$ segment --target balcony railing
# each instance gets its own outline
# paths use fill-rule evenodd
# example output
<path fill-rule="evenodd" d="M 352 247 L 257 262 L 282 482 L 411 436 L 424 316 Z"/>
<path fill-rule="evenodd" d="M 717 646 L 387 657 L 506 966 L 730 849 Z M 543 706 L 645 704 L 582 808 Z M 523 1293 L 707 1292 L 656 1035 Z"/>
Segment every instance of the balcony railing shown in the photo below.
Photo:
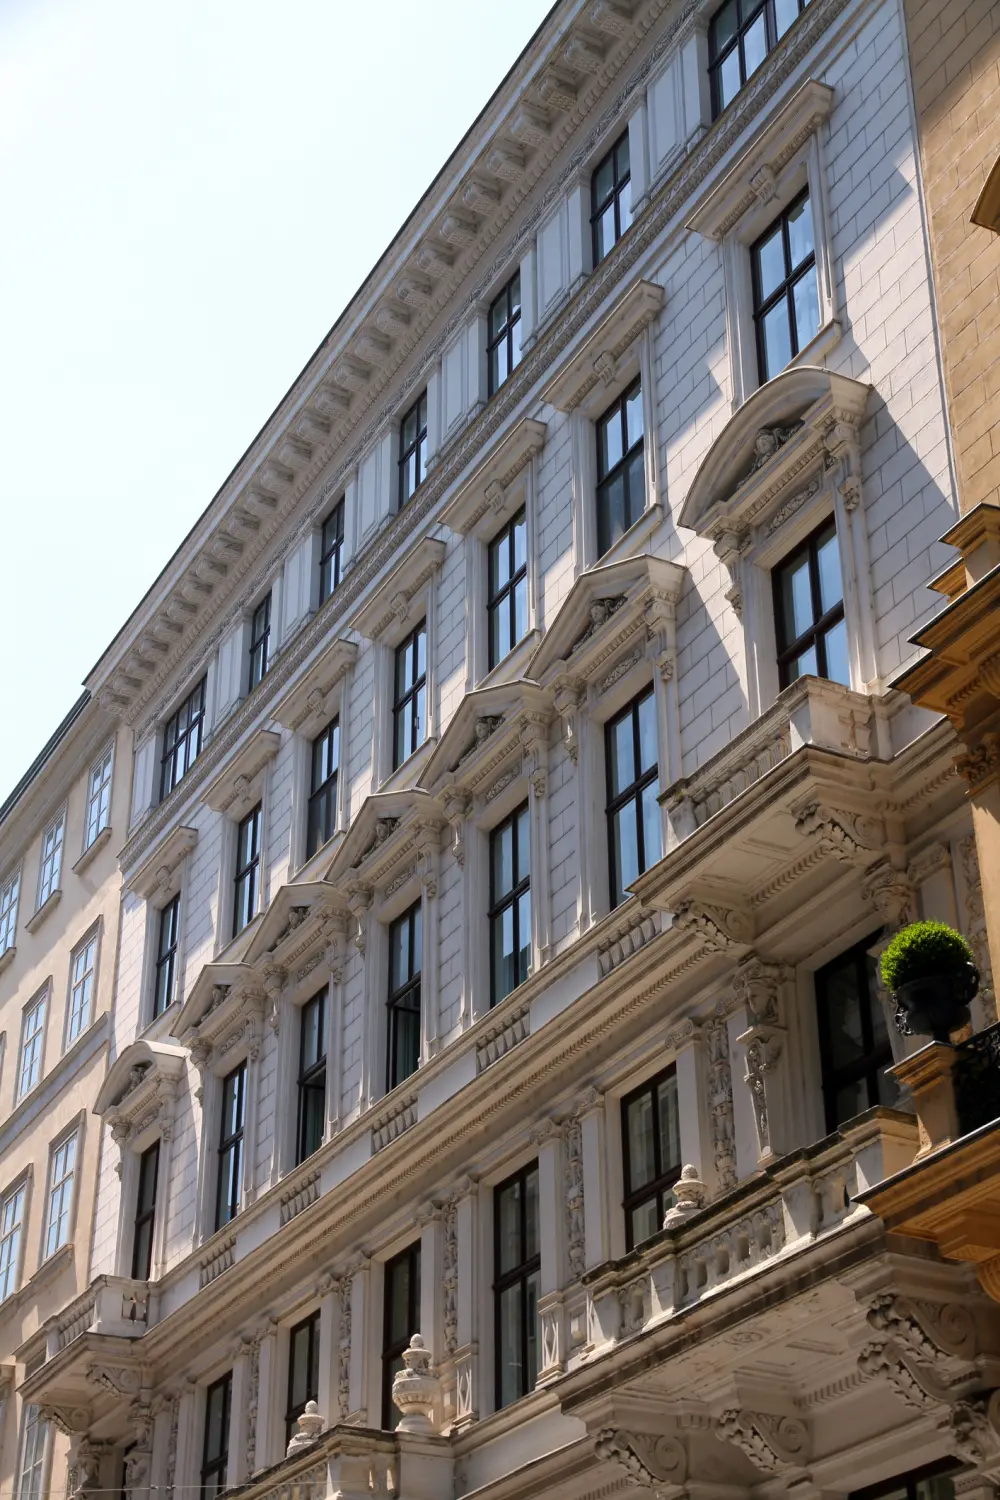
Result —
<path fill-rule="evenodd" d="M 996 1023 L 958 1045 L 954 1074 L 956 1102 L 961 1132 L 967 1134 L 1000 1117 L 1000 1023 Z"/>
<path fill-rule="evenodd" d="M 103 1276 L 98 1278 L 60 1314 L 48 1324 L 46 1332 L 46 1358 L 51 1359 L 84 1333 L 89 1332 L 104 1333 L 118 1337 L 140 1337 L 146 1332 L 148 1315 L 148 1283 L 125 1278 Z"/>

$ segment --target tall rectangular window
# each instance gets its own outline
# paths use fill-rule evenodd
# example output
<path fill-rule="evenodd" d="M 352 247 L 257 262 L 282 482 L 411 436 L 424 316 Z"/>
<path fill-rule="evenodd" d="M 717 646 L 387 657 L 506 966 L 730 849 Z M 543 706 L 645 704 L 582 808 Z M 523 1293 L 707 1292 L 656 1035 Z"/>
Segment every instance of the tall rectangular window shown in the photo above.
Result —
<path fill-rule="evenodd" d="M 45 831 L 42 837 L 37 906 L 42 907 L 55 890 L 59 889 L 65 825 L 65 809 L 59 816 Z"/>
<path fill-rule="evenodd" d="M 47 996 L 43 994 L 26 1008 L 23 1014 L 21 1042 L 17 1076 L 16 1101 L 20 1100 L 39 1083 L 42 1069 Z"/>
<path fill-rule="evenodd" d="M 77 1136 L 75 1132 L 54 1148 L 51 1156 L 45 1242 L 45 1257 L 49 1257 L 68 1242 L 71 1225 L 77 1146 Z"/>
<path fill-rule="evenodd" d="M 160 785 L 160 799 L 165 798 L 181 780 L 200 754 L 203 747 L 206 695 L 206 680 L 204 676 L 164 725 Z"/>
<path fill-rule="evenodd" d="M 400 428 L 400 445 L 398 503 L 400 509 L 407 503 L 425 478 L 428 448 L 427 435 L 427 396 L 424 390 L 404 416 Z"/>
<path fill-rule="evenodd" d="M 103 830 L 110 824 L 110 804 L 114 749 L 113 744 L 108 746 L 102 756 L 91 768 L 89 776 L 85 828 L 85 848 L 90 848 Z"/>
<path fill-rule="evenodd" d="M 819 327 L 818 291 L 811 206 L 807 189 L 779 216 L 751 248 L 753 302 L 760 382 L 765 382 L 779 373 L 817 334 Z"/>
<path fill-rule="evenodd" d="M 531 964 L 530 850 L 529 809 L 527 802 L 490 833 L 490 905 L 491 1003 L 495 1005 L 527 978 Z"/>
<path fill-rule="evenodd" d="M 222 1081 L 222 1099 L 215 1226 L 216 1230 L 229 1222 L 239 1213 L 242 1184 L 245 1111 L 246 1064 L 244 1061 Z"/>
<path fill-rule="evenodd" d="M 227 1487 L 228 1450 L 232 1389 L 232 1373 L 228 1373 L 208 1387 L 206 1392 L 200 1500 L 212 1500 Z"/>
<path fill-rule="evenodd" d="M 93 1014 L 93 996 L 96 969 L 97 937 L 96 932 L 78 948 L 71 959 L 71 984 L 67 1024 L 66 1045 L 71 1045 L 89 1025 Z"/>
<path fill-rule="evenodd" d="M 318 1401 L 319 1389 L 320 1314 L 318 1309 L 304 1320 L 292 1327 L 289 1334 L 288 1387 L 285 1420 L 285 1447 L 295 1433 L 297 1420 L 304 1410 L 308 1401 Z"/>
<path fill-rule="evenodd" d="M 956 1459 L 946 1459 L 910 1473 L 876 1485 L 853 1491 L 847 1500 L 955 1500 L 956 1492 L 954 1481 L 960 1466 Z"/>
<path fill-rule="evenodd" d="M 801 676 L 811 674 L 850 686 L 850 676 L 842 578 L 835 521 L 831 520 L 820 527 L 775 568 L 772 575 L 773 583 L 780 687 L 784 688 Z"/>
<path fill-rule="evenodd" d="M 615 907 L 624 900 L 631 881 L 661 858 L 662 846 L 660 820 L 656 720 L 654 692 L 650 689 L 634 700 L 606 725 L 607 818 L 609 850 L 611 904 Z"/>
<path fill-rule="evenodd" d="M 342 496 L 322 524 L 320 542 L 320 604 L 324 603 L 333 593 L 341 582 L 345 531 L 345 500 Z"/>
<path fill-rule="evenodd" d="M 527 539 L 526 514 L 523 508 L 492 541 L 488 549 L 488 572 L 489 670 L 493 669 L 527 633 Z"/>
<path fill-rule="evenodd" d="M 866 950 L 875 940 L 873 935 L 815 972 L 815 982 L 822 1075 L 827 1130 L 831 1132 L 845 1122 L 877 1104 L 894 1105 L 898 1098 L 898 1086 L 886 1069 L 892 1065 L 893 1058 L 886 1018 L 878 993 L 874 960 Z"/>
<path fill-rule="evenodd" d="M 237 936 L 256 914 L 259 896 L 261 817 L 261 804 L 258 803 L 238 824 L 236 838 L 236 870 L 234 881 L 233 937 Z"/>
<path fill-rule="evenodd" d="M 601 557 L 642 515 L 645 508 L 645 470 L 643 417 L 641 384 L 638 378 L 613 404 L 597 422 L 597 514 L 598 550 Z"/>
<path fill-rule="evenodd" d="M 421 903 L 417 903 L 389 926 L 389 966 L 390 972 L 387 1026 L 387 1091 L 391 1090 L 416 1071 L 419 1063 L 421 1012 L 422 922 Z"/>
<path fill-rule="evenodd" d="M 709 32 L 710 75 L 713 118 L 718 116 L 739 92 L 805 7 L 807 0 L 728 0 L 711 20 Z"/>
<path fill-rule="evenodd" d="M 404 1368 L 403 1353 L 408 1347 L 412 1336 L 420 1331 L 420 1244 L 419 1239 L 385 1264 L 382 1365 L 382 1408 L 381 1425 L 384 1430 L 395 1430 L 401 1416 L 392 1403 L 392 1387 L 395 1374 Z"/>
<path fill-rule="evenodd" d="M 271 615 L 271 595 L 270 590 L 252 614 L 250 631 L 248 692 L 252 692 L 267 673 L 269 664 L 269 646 Z"/>
<path fill-rule="evenodd" d="M 172 1003 L 174 998 L 176 962 L 178 949 L 179 931 L 180 897 L 179 892 L 159 912 L 157 951 L 154 982 L 153 1016 L 158 1018 Z"/>
<path fill-rule="evenodd" d="M 7 1194 L 0 1204 L 0 1302 L 4 1301 L 17 1290 L 25 1198 L 25 1188 L 22 1184 Z"/>
<path fill-rule="evenodd" d="M 629 1251 L 653 1235 L 662 1227 L 664 1215 L 673 1202 L 672 1187 L 681 1174 L 679 1117 L 675 1068 L 671 1067 L 621 1099 L 622 1125 L 624 1203 L 627 1247 Z"/>
<path fill-rule="evenodd" d="M 625 233 L 632 221 L 631 203 L 629 139 L 627 129 L 596 167 L 591 180 L 591 217 L 594 267 L 598 265 Z"/>
<path fill-rule="evenodd" d="M 23 1413 L 23 1425 L 20 1460 L 18 1468 L 17 1500 L 42 1500 L 44 1475 L 46 1428 L 39 1406 L 26 1404 Z"/>
<path fill-rule="evenodd" d="M 327 992 L 325 988 L 300 1008 L 300 1044 L 298 1088 L 297 1163 L 301 1163 L 322 1144 L 325 1131 L 327 1064 L 326 1028 Z"/>
<path fill-rule="evenodd" d="M 0 956 L 15 945 L 20 881 L 20 870 L 16 870 L 0 889 Z"/>
<path fill-rule="evenodd" d="M 426 641 L 426 622 L 422 621 L 395 650 L 393 723 L 394 729 L 394 748 L 393 769 L 398 768 L 423 743 L 427 728 Z"/>
<path fill-rule="evenodd" d="M 520 323 L 521 319 L 520 275 L 518 270 L 490 305 L 488 333 L 488 393 L 492 397 L 521 361 Z"/>
<path fill-rule="evenodd" d="M 133 1234 L 132 1268 L 131 1274 L 134 1279 L 145 1281 L 149 1279 L 152 1259 L 160 1144 L 158 1140 L 139 1157 L 135 1215 Z"/>
<path fill-rule="evenodd" d="M 538 1301 L 540 1282 L 539 1181 L 537 1163 L 530 1164 L 494 1189 L 495 1400 L 499 1409 L 532 1391 L 538 1374 Z"/>
<path fill-rule="evenodd" d="M 310 787 L 307 817 L 307 859 L 332 837 L 336 826 L 340 741 L 339 720 L 335 719 L 312 741 Z"/>

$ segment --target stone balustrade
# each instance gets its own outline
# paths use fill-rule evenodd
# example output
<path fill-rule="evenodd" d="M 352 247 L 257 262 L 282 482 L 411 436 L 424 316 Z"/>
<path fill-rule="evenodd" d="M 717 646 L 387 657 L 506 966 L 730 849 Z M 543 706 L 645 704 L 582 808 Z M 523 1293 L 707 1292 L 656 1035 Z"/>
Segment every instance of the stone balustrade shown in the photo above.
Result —
<path fill-rule="evenodd" d="M 148 1313 L 148 1284 L 128 1278 L 102 1276 L 97 1279 L 57 1317 L 51 1320 L 46 1329 L 46 1359 L 52 1358 L 84 1333 L 96 1332 L 118 1337 L 139 1338 L 146 1332 Z"/>

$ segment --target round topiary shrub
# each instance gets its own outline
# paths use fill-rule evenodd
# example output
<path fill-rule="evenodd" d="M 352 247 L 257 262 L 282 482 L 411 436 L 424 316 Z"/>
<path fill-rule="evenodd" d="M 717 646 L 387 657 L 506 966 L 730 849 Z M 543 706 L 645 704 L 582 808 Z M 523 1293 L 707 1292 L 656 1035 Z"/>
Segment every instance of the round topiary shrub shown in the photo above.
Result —
<path fill-rule="evenodd" d="M 881 957 L 881 974 L 884 985 L 893 992 L 914 980 L 967 972 L 967 966 L 974 963 L 974 954 L 966 938 L 946 924 L 936 921 L 922 921 L 907 925 L 891 941 Z"/>

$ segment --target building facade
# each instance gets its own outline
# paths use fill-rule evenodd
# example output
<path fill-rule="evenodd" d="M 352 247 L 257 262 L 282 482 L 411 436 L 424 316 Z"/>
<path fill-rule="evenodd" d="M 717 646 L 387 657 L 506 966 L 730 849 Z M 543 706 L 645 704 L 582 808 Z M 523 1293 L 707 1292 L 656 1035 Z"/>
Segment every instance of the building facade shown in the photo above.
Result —
<path fill-rule="evenodd" d="M 860 1495 L 988 1494 L 994 1449 L 982 1441 L 1000 1331 L 970 1269 L 891 1236 L 858 1196 L 914 1159 L 918 1128 L 887 1069 L 907 1051 L 874 978 L 874 957 L 897 926 L 917 914 L 954 921 L 976 945 L 983 979 L 975 1026 L 997 1020 L 977 849 L 951 723 L 892 688 L 936 602 L 927 585 L 954 556 L 938 539 L 958 518 L 904 17 L 894 0 L 765 0 L 764 6 L 570 0 L 557 5 L 294 387 L 88 679 L 88 690 L 135 735 L 111 1064 L 95 1105 L 104 1128 L 90 1287 L 19 1346 L 19 1396 L 69 1439 L 69 1494 L 409 1497 Z"/>
<path fill-rule="evenodd" d="M 61 1318 L 90 1284 L 92 1233 L 103 1131 L 93 1111 L 107 1067 L 122 885 L 115 851 L 127 832 L 131 789 L 131 734 L 85 693 L 0 810 L 0 1253 L 0 1362 L 4 1388 L 0 1412 L 0 1486 L 8 1493 L 46 1493 L 64 1483 L 69 1440 L 19 1395 L 20 1376 L 32 1366 L 24 1346 L 38 1347 L 40 1330 Z"/>

